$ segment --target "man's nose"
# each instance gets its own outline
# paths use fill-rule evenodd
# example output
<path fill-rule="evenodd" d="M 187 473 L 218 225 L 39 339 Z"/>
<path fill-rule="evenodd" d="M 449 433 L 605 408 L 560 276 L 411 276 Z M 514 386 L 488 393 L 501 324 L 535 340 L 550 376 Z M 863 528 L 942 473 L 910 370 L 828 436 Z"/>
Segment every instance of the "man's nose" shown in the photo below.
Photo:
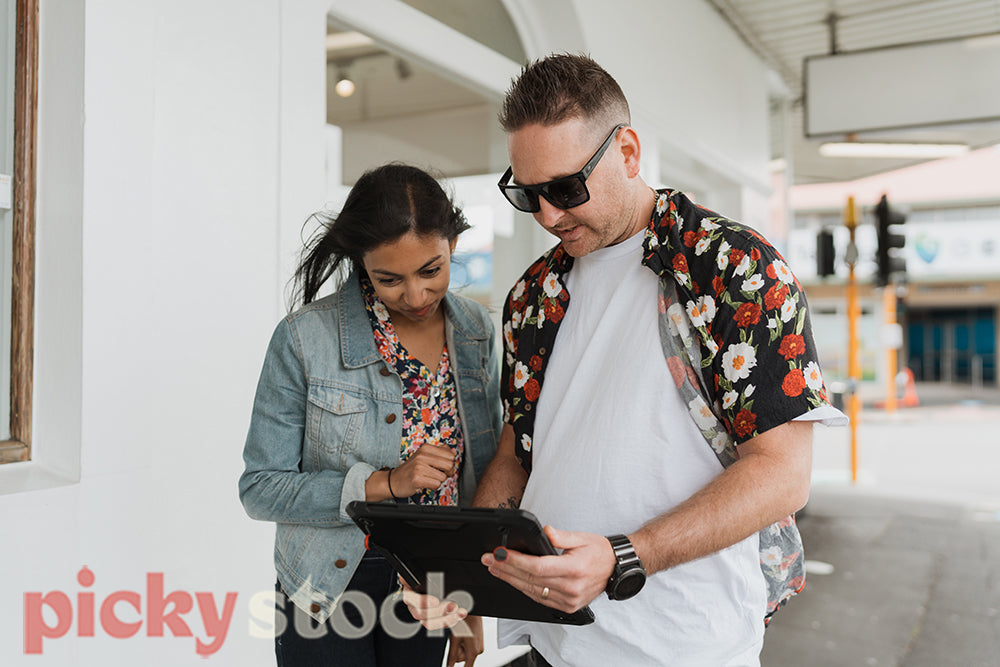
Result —
<path fill-rule="evenodd" d="M 556 226 L 564 215 L 564 210 L 554 206 L 543 197 L 539 197 L 539 202 L 540 210 L 534 214 L 536 219 L 544 228 L 550 229 Z"/>

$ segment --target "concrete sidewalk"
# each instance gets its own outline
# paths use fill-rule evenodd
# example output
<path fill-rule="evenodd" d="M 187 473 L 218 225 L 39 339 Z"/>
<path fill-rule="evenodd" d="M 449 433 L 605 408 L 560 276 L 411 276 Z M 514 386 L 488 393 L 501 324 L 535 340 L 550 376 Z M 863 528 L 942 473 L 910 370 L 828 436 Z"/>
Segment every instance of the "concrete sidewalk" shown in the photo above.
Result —
<path fill-rule="evenodd" d="M 777 613 L 766 635 L 761 664 L 767 667 L 830 666 L 972 667 L 1000 665 L 1000 512 L 961 504 L 933 503 L 864 494 L 846 489 L 814 493 L 799 522 L 810 566 L 806 589 Z"/>

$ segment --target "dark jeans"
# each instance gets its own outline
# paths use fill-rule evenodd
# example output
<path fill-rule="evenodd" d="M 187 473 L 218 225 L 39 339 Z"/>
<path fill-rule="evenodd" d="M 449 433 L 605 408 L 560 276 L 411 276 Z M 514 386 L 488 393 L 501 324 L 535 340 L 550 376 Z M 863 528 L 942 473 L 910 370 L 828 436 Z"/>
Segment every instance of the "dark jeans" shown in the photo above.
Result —
<path fill-rule="evenodd" d="M 338 611 L 322 626 L 287 599 L 280 587 L 276 586 L 278 602 L 276 610 L 276 628 L 285 627 L 283 634 L 275 637 L 275 649 L 278 667 L 319 667 L 329 665 L 349 667 L 439 667 L 442 662 L 447 640 L 447 632 L 440 637 L 431 637 L 423 627 L 407 638 L 396 638 L 413 630 L 401 624 L 416 624 L 401 599 L 393 606 L 396 620 L 383 627 L 381 616 L 383 601 L 399 589 L 396 573 L 383 557 L 369 552 L 363 559 L 349 584 Z M 371 600 L 373 606 L 360 602 L 367 610 L 363 613 L 350 599 L 362 600 L 364 595 Z"/>

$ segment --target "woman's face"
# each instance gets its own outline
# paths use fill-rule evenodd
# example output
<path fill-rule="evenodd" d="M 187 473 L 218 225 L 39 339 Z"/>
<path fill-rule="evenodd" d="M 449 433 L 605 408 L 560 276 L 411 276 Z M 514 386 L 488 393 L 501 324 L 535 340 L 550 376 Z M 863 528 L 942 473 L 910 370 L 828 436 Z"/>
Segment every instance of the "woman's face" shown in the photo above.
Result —
<path fill-rule="evenodd" d="M 438 314 L 441 302 L 447 292 L 450 278 L 450 261 L 456 242 L 441 236 L 422 236 L 409 232 L 395 241 L 378 246 L 364 255 L 363 264 L 379 297 L 387 308 L 394 323 L 401 323 L 400 317 L 417 324 L 433 320 Z"/>

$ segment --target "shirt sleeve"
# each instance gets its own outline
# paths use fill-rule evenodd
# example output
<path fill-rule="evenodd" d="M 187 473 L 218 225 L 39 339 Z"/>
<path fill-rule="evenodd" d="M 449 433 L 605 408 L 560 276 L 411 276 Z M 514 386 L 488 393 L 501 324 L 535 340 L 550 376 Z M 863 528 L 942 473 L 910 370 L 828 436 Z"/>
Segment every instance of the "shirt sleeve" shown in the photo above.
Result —
<path fill-rule="evenodd" d="M 770 429 L 824 407 L 839 413 L 829 403 L 812 334 L 805 293 L 778 251 L 755 232 L 739 225 L 725 226 L 709 220 L 702 223 L 703 235 L 695 242 L 691 251 L 692 275 L 712 276 L 699 282 L 699 290 L 686 306 L 693 320 L 703 319 L 703 347 L 708 351 L 703 362 L 703 374 L 719 404 L 727 429 L 740 444 Z"/>

